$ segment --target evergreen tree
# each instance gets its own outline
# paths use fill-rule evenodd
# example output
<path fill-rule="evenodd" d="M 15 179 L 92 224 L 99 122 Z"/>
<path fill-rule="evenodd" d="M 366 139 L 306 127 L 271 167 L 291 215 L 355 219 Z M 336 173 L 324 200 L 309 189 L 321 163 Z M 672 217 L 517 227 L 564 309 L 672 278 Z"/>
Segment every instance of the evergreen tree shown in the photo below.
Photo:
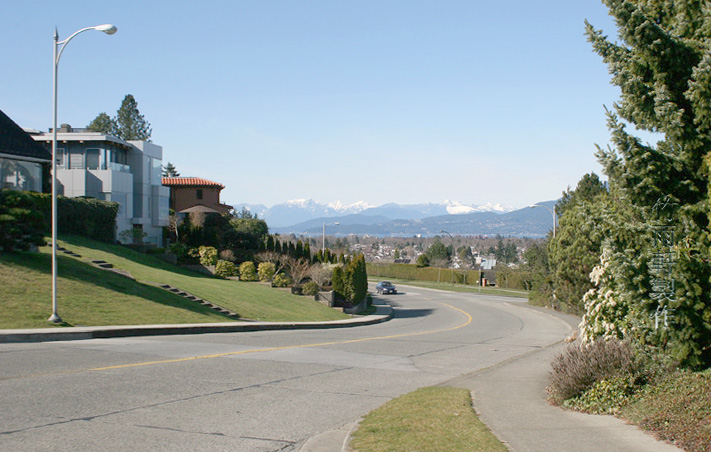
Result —
<path fill-rule="evenodd" d="M 136 99 L 130 94 L 125 96 L 114 120 L 117 126 L 117 132 L 116 136 L 124 140 L 142 140 L 149 141 L 152 133 L 151 125 L 145 119 L 138 109 Z"/>
<path fill-rule="evenodd" d="M 115 135 L 116 133 L 117 126 L 114 120 L 106 113 L 102 111 L 86 128 L 90 131 L 102 133 L 108 135 Z"/>
<path fill-rule="evenodd" d="M 613 149 L 598 149 L 598 156 L 609 179 L 616 212 L 624 221 L 614 223 L 606 244 L 606 253 L 598 268 L 598 289 L 613 287 L 615 300 L 605 299 L 611 291 L 600 290 L 598 296 L 587 297 L 588 314 L 593 314 L 604 303 L 627 306 L 626 314 L 612 319 L 624 327 L 610 333 L 631 335 L 644 343 L 666 348 L 684 364 L 694 367 L 711 364 L 711 320 L 709 246 L 709 168 L 703 161 L 711 147 L 711 11 L 707 2 L 696 0 L 604 0 L 618 27 L 620 43 L 613 42 L 588 23 L 587 35 L 594 49 L 609 66 L 613 83 L 621 88 L 621 99 L 607 115 Z M 651 273 L 657 255 L 659 227 L 673 240 L 668 249 L 668 284 L 663 297 L 659 297 L 659 279 Z M 646 144 L 626 130 L 625 122 L 643 130 L 658 133 L 661 139 L 655 145 Z M 591 315 L 586 315 L 588 333 L 605 335 L 605 331 L 596 331 Z M 665 313 L 666 324 L 659 325 L 659 312 Z"/>
<path fill-rule="evenodd" d="M 175 167 L 172 163 L 168 162 L 166 166 L 165 164 L 162 169 L 162 176 L 165 177 L 179 177 L 180 175 L 177 171 Z"/>

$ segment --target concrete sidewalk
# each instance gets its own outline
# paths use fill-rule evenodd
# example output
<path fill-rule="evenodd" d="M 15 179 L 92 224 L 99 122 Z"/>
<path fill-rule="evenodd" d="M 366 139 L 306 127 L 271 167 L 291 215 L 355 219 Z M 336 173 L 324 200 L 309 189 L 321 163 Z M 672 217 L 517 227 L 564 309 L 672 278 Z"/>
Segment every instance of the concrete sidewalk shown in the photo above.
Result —
<path fill-rule="evenodd" d="M 613 416 L 591 415 L 561 409 L 548 403 L 546 392 L 551 361 L 567 344 L 559 343 L 512 359 L 487 369 L 459 377 L 443 384 L 446 386 L 464 388 L 471 392 L 475 408 L 480 418 L 492 431 L 513 452 L 684 452 L 679 448 L 657 440 L 650 434 Z M 347 452 L 350 433 L 358 427 L 355 423 L 333 431 L 323 433 L 307 440 L 298 452 Z M 565 320 L 574 330 L 580 319 L 546 310 L 550 314 Z M 527 308 L 540 310 L 540 308 L 525 306 Z"/>
<path fill-rule="evenodd" d="M 220 333 L 254 331 L 312 329 L 325 329 L 342 328 L 374 324 L 384 322 L 392 318 L 393 310 L 389 305 L 375 305 L 376 310 L 375 314 L 367 316 L 358 316 L 348 319 L 323 322 L 270 322 L 238 321 L 226 323 L 186 324 L 154 325 L 134 325 L 112 326 L 82 327 L 60 327 L 36 329 L 6 329 L 0 330 L 0 343 L 21 342 L 34 342 L 76 340 L 99 338 L 191 334 Z"/>

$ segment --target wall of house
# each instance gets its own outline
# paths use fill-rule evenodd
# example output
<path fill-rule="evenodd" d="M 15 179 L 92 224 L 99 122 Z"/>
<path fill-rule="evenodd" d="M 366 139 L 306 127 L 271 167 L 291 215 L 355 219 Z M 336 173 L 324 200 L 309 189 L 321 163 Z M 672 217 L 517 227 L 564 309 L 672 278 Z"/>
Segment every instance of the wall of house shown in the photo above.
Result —
<path fill-rule="evenodd" d="M 173 187 L 174 199 L 174 210 L 177 212 L 197 205 L 201 205 L 218 210 L 224 210 L 220 204 L 219 197 L 221 189 L 220 187 L 200 186 L 202 187 Z M 202 190 L 202 198 L 198 198 L 198 190 Z"/>

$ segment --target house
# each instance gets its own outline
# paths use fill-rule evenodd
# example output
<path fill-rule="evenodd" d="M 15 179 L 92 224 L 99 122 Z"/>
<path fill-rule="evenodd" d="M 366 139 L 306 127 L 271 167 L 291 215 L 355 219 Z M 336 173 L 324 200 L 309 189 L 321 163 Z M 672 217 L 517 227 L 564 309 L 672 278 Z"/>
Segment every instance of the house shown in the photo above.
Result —
<path fill-rule="evenodd" d="M 176 212 L 185 214 L 194 212 L 215 213 L 228 213 L 233 207 L 220 202 L 220 191 L 225 188 L 222 184 L 205 179 L 193 177 L 162 177 L 162 185 L 170 188 L 170 208 Z"/>
<path fill-rule="evenodd" d="M 50 165 L 52 159 L 51 152 L 38 143 L 3 112 L 0 109 L 0 188 L 8 188 L 17 190 L 42 192 L 43 165 Z"/>
<path fill-rule="evenodd" d="M 69 197 L 86 196 L 119 203 L 117 219 L 117 238 L 124 243 L 130 243 L 140 236 L 144 243 L 163 246 L 163 227 L 168 226 L 169 210 L 169 190 L 161 185 L 162 157 L 162 147 L 147 141 L 126 141 L 110 135 L 76 128 L 63 124 L 57 131 L 57 193 Z M 51 150 L 53 133 L 33 131 L 32 138 Z"/>

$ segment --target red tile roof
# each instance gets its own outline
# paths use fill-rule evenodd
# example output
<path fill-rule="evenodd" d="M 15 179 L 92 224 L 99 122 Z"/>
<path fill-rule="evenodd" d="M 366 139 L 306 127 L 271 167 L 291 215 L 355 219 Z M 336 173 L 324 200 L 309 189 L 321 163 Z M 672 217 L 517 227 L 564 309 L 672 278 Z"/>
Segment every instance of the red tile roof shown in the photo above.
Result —
<path fill-rule="evenodd" d="M 218 187 L 222 189 L 226 188 L 222 184 L 205 179 L 201 178 L 189 177 L 162 177 L 162 185 L 164 186 L 199 187 L 199 186 L 208 187 Z"/>

